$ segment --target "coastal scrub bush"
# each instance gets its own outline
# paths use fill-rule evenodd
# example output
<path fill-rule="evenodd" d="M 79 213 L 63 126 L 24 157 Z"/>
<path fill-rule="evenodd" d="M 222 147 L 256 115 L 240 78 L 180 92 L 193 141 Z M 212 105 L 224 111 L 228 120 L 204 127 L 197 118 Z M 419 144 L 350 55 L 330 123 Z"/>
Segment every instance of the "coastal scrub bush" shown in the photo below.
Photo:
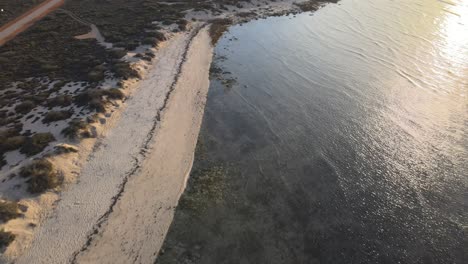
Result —
<path fill-rule="evenodd" d="M 55 138 L 51 133 L 47 132 L 48 133 L 38 133 L 34 135 L 31 137 L 27 137 L 25 142 L 22 146 L 20 150 L 21 153 L 30 156 L 37 154 L 43 151 L 49 144 L 51 142 L 55 140 Z"/>
<path fill-rule="evenodd" d="M 15 109 L 16 112 L 21 114 L 25 114 L 29 113 L 32 109 L 36 107 L 36 104 L 32 101 L 24 101 L 16 106 Z"/>
<path fill-rule="evenodd" d="M 115 88 L 110 88 L 112 89 L 104 90 L 103 91 L 105 96 L 106 94 L 107 98 L 117 100 L 121 100 L 125 97 L 124 96 L 123 92 L 119 89 Z"/>
<path fill-rule="evenodd" d="M 165 35 L 164 34 L 164 33 L 158 31 L 154 31 L 152 32 L 148 32 L 146 33 L 148 37 L 153 37 L 160 41 L 165 41 L 166 39 Z"/>
<path fill-rule="evenodd" d="M 115 77 L 126 79 L 133 78 L 140 78 L 140 76 L 137 71 L 132 68 L 131 67 L 128 63 L 122 62 L 121 63 L 117 63 L 112 66 L 112 70 L 114 71 L 115 75 Z"/>
<path fill-rule="evenodd" d="M 46 105 L 50 108 L 59 106 L 64 107 L 71 105 L 71 104 L 73 100 L 71 96 L 69 95 L 61 95 L 48 99 Z"/>
<path fill-rule="evenodd" d="M 108 99 L 118 100 L 122 100 L 124 98 L 124 94 L 119 89 L 115 88 L 109 89 L 91 89 L 79 94 L 74 98 L 75 102 L 78 106 L 89 106 L 87 107 L 98 112 L 105 112 L 106 101 L 104 97 Z"/>
<path fill-rule="evenodd" d="M 0 203 L 0 221 L 2 222 L 6 222 L 10 220 L 19 217 L 21 214 L 19 212 L 18 204 L 15 202 L 3 200 L 1 200 Z"/>
<path fill-rule="evenodd" d="M 112 58 L 119 59 L 125 56 L 126 55 L 128 51 L 125 49 L 112 49 L 114 50 L 110 51 L 110 55 Z"/>
<path fill-rule="evenodd" d="M 28 187 L 28 191 L 34 194 L 41 193 L 45 191 L 56 187 L 60 184 L 58 176 L 54 169 L 52 163 L 45 159 L 40 159 L 32 161 L 32 163 L 20 169 L 19 175 L 24 178 L 28 178 L 27 183 Z"/>
<path fill-rule="evenodd" d="M 82 120 L 78 119 L 73 119 L 73 120 L 69 122 L 68 126 L 61 131 L 62 134 L 66 137 L 70 139 L 77 139 L 80 134 L 80 132 L 88 128 L 88 124 Z"/>
<path fill-rule="evenodd" d="M 10 151 L 21 148 L 25 143 L 26 141 L 26 137 L 22 136 L 15 136 L 7 138 L 4 139 L 0 139 L 0 153 L 4 153 Z"/>
<path fill-rule="evenodd" d="M 0 248 L 2 248 L 6 247 L 15 239 L 15 235 L 10 232 L 4 231 L 4 229 L 1 229 L 0 232 Z"/>
<path fill-rule="evenodd" d="M 103 94 L 102 90 L 96 89 L 91 89 L 81 93 L 74 97 L 74 101 L 76 105 L 81 106 L 88 106 L 91 110 L 95 110 L 98 112 L 105 112 L 105 105 L 102 98 Z"/>
<path fill-rule="evenodd" d="M 70 118 L 72 116 L 72 112 L 70 111 L 49 111 L 45 116 L 43 120 L 43 123 L 48 123 L 63 120 Z"/>
<path fill-rule="evenodd" d="M 143 39 L 142 44 L 146 45 L 150 45 L 153 46 L 157 45 L 158 42 L 156 38 L 151 37 L 147 37 Z"/>
<path fill-rule="evenodd" d="M 188 21 L 184 19 L 181 19 L 177 21 L 177 23 L 179 30 L 183 31 L 187 30 Z"/>
<path fill-rule="evenodd" d="M 104 72 L 99 70 L 92 70 L 92 71 L 88 73 L 88 77 L 89 81 L 94 82 L 99 82 L 103 80 L 104 80 L 105 76 L 104 77 Z"/>

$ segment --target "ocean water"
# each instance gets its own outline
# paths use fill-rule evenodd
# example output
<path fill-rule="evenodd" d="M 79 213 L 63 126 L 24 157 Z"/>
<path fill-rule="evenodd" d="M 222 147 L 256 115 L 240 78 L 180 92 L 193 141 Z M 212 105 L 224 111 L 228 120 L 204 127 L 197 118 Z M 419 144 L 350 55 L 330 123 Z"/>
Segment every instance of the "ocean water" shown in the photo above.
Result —
<path fill-rule="evenodd" d="M 157 263 L 450 263 L 467 263 L 468 235 L 468 1 L 406 0 L 344 0 L 337 4 L 329 4 L 313 14 L 270 18 L 233 26 L 217 44 L 211 85 L 193 171 Z"/>

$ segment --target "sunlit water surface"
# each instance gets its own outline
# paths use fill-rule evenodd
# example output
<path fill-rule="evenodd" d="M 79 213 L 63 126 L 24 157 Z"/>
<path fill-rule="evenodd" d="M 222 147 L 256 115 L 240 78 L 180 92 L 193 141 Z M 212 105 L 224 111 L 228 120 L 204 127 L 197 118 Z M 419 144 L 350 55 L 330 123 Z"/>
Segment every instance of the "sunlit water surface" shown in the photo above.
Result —
<path fill-rule="evenodd" d="M 468 189 L 468 1 L 404 0 L 344 0 L 338 5 L 328 5 L 315 13 L 255 21 L 231 28 L 216 47 L 215 66 L 224 70 L 223 79 L 236 79 L 231 88 L 214 77 L 212 81 L 194 171 L 167 238 L 159 263 L 467 263 Z"/>

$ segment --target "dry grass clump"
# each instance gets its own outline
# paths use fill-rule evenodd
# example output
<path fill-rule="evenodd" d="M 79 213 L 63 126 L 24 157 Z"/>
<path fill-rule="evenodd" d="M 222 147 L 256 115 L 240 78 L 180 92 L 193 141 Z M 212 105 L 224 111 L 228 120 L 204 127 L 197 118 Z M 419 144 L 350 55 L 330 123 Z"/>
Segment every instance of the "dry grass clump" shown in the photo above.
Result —
<path fill-rule="evenodd" d="M 10 232 L 4 231 L 2 228 L 0 231 L 0 248 L 2 248 L 6 247 L 15 239 L 15 235 Z"/>
<path fill-rule="evenodd" d="M 28 186 L 28 191 L 34 194 L 41 193 L 59 186 L 60 182 L 57 174 L 55 171 L 52 163 L 45 159 L 39 159 L 34 161 L 27 166 L 21 168 L 19 175 L 24 178 L 29 178 L 26 182 Z"/>
<path fill-rule="evenodd" d="M 53 122 L 67 119 L 71 117 L 72 116 L 72 112 L 70 111 L 49 111 L 45 116 L 42 122 L 45 123 L 49 123 Z"/>
<path fill-rule="evenodd" d="M 212 44 L 215 45 L 224 33 L 232 23 L 232 20 L 228 19 L 215 19 L 210 21 L 211 23 L 210 31 L 209 32 L 212 40 Z"/>
<path fill-rule="evenodd" d="M 50 133 L 37 133 L 31 137 L 27 137 L 24 143 L 21 147 L 20 152 L 28 156 L 31 156 L 37 154 L 41 152 L 48 146 L 50 142 L 55 141 L 55 137 Z"/>
<path fill-rule="evenodd" d="M 0 221 L 2 222 L 6 222 L 12 219 L 16 218 L 20 216 L 18 204 L 15 202 L 3 200 L 0 200 Z"/>

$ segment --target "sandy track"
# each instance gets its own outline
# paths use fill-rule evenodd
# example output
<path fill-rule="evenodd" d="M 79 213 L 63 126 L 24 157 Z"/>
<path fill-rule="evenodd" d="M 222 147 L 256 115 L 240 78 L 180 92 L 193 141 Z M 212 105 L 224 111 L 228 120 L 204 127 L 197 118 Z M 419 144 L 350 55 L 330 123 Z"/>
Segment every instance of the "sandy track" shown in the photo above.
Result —
<path fill-rule="evenodd" d="M 182 74 L 178 75 L 189 42 L 192 37 L 192 32 L 179 34 L 168 41 L 157 51 L 154 65 L 133 96 L 127 100 L 127 106 L 112 130 L 108 131 L 107 136 L 98 142 L 98 146 L 83 167 L 78 182 L 63 194 L 56 208 L 49 219 L 39 226 L 31 245 L 15 263 L 68 263 L 79 257 L 87 258 L 86 251 L 88 246 L 99 248 L 101 241 L 105 241 L 107 232 L 111 232 L 115 221 L 123 221 L 128 226 L 127 235 L 130 231 L 142 233 L 133 229 L 124 218 L 126 208 L 132 208 L 128 217 L 138 217 L 142 212 L 156 207 L 133 208 L 128 203 L 129 199 L 141 206 L 147 201 L 157 205 L 168 205 L 175 206 L 189 170 L 199 128 L 196 116 L 201 120 L 203 103 L 196 101 L 204 99 L 203 92 L 187 93 L 193 89 L 200 89 L 198 85 L 206 84 L 204 89 L 208 89 L 208 66 L 198 64 L 202 56 L 211 59 L 211 53 L 199 52 L 192 48 L 184 65 Z M 141 187 L 136 184 L 132 177 L 136 175 L 135 182 L 154 177 L 154 182 L 142 183 L 157 187 L 160 181 L 164 181 L 171 167 L 147 167 L 158 164 L 163 165 L 170 165 L 177 169 L 175 173 L 181 183 L 172 185 L 166 187 L 167 201 L 153 187 L 139 194 Z M 127 236 L 122 234 L 112 238 L 117 245 L 126 243 L 117 239 L 132 241 L 134 247 L 142 249 L 135 254 L 148 261 L 150 255 L 156 253 L 143 245 L 149 237 Z M 173 213 L 161 212 L 161 221 L 154 226 L 140 226 L 140 228 L 151 228 L 162 234 L 166 231 Z M 141 165 L 145 157 L 145 148 L 152 145 L 154 141 L 153 150 L 141 170 Z M 207 44 L 205 31 L 194 39 L 193 43 L 200 43 L 202 36 Z M 178 100 L 166 97 L 173 87 Z M 170 150 L 177 152 L 176 146 L 181 147 L 181 153 L 172 155 L 166 152 Z M 180 76 L 178 84 L 173 86 L 175 76 Z M 167 105 L 166 109 L 163 113 L 159 111 Z M 115 247 L 105 248 L 113 252 Z M 202 108 L 196 111 L 195 104 Z M 185 143 L 173 141 L 183 139 Z M 207 72 L 199 72 L 201 67 Z M 139 221 L 141 225 L 150 223 Z M 106 261 L 106 256 L 98 262 Z M 152 241 L 149 247 L 157 244 Z M 93 252 L 88 256 L 93 259 Z"/>
<path fill-rule="evenodd" d="M 4 44 L 25 30 L 37 21 L 55 10 L 64 4 L 65 0 L 47 0 L 26 12 L 17 18 L 9 22 L 0 28 L 0 46 Z"/>

